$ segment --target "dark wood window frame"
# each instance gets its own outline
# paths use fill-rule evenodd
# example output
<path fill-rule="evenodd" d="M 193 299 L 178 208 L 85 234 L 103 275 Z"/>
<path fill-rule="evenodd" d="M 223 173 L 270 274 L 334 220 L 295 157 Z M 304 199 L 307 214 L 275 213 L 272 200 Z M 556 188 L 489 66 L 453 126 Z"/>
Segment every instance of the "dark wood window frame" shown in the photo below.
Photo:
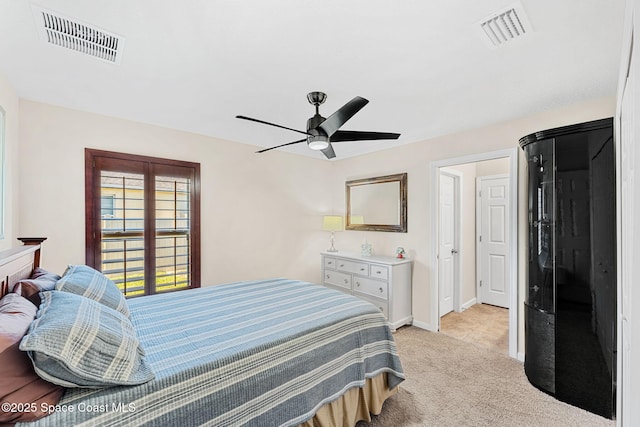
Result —
<path fill-rule="evenodd" d="M 132 172 L 139 173 L 142 169 L 145 179 L 145 197 L 145 209 L 144 226 L 145 230 L 155 230 L 156 217 L 153 205 L 155 189 L 154 176 L 163 175 L 171 175 L 174 170 L 189 168 L 193 170 L 193 196 L 190 203 L 191 215 L 191 242 L 191 282 L 189 288 L 200 288 L 201 271 L 200 248 L 200 163 L 106 151 L 86 148 L 85 153 L 85 208 L 86 264 L 100 271 L 102 260 L 100 228 L 101 213 L 100 180 L 100 170 L 108 170 L 111 164 L 118 164 L 119 172 Z M 145 242 L 145 253 L 151 256 L 145 256 L 145 295 L 156 294 L 155 285 L 155 256 L 155 238 L 150 237 Z M 129 162 L 136 165 L 134 170 L 124 170 L 121 166 L 122 161 Z"/>

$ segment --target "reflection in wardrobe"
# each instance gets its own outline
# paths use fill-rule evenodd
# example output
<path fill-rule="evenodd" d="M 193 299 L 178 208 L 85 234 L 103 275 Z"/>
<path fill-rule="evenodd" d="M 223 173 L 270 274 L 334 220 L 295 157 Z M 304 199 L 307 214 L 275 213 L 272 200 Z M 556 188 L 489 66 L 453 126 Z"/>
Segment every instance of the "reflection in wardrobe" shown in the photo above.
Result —
<path fill-rule="evenodd" d="M 615 169 L 612 118 L 540 132 L 520 139 L 527 158 L 529 185 L 529 269 L 525 308 L 525 373 L 534 385 L 562 400 L 609 418 L 615 415 L 616 283 Z"/>

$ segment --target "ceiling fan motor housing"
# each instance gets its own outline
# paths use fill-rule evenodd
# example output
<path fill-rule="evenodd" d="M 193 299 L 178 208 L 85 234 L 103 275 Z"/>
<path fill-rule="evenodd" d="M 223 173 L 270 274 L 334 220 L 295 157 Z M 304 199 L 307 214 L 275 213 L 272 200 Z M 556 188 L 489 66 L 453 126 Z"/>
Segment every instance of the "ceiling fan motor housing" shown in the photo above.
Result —
<path fill-rule="evenodd" d="M 307 120 L 307 132 L 309 135 L 307 138 L 307 143 L 309 147 L 314 150 L 322 150 L 328 147 L 329 143 L 329 138 L 327 134 L 320 128 L 317 127 L 326 119 L 318 114 L 316 114 Z"/>

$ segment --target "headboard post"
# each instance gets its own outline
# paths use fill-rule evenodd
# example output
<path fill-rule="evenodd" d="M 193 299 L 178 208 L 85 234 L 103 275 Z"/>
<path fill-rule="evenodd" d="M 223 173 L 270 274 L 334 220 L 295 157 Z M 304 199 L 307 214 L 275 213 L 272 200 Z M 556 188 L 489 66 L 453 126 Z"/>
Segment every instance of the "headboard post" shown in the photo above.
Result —
<path fill-rule="evenodd" d="M 40 266 L 40 259 L 41 243 L 47 238 L 18 238 L 24 245 L 1 251 L 0 252 L 0 298 L 7 294 L 18 281 L 29 278 L 32 274 L 35 268 Z"/>
<path fill-rule="evenodd" d="M 17 239 L 21 241 L 24 245 L 38 245 L 40 244 L 48 238 L 44 237 L 18 237 Z M 37 249 L 34 255 L 34 268 L 40 266 L 40 249 L 41 248 Z"/>

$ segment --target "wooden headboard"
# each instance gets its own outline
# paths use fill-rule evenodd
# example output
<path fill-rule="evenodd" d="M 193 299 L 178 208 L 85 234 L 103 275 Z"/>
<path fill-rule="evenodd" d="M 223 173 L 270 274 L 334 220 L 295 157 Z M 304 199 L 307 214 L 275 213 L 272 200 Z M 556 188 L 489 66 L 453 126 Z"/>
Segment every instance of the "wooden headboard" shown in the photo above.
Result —
<path fill-rule="evenodd" d="M 41 243 L 47 238 L 17 238 L 24 243 L 22 246 L 0 252 L 0 278 L 1 282 L 0 289 L 0 298 L 4 296 L 13 286 L 17 282 L 30 276 L 34 269 L 40 265 L 40 261 Z"/>

